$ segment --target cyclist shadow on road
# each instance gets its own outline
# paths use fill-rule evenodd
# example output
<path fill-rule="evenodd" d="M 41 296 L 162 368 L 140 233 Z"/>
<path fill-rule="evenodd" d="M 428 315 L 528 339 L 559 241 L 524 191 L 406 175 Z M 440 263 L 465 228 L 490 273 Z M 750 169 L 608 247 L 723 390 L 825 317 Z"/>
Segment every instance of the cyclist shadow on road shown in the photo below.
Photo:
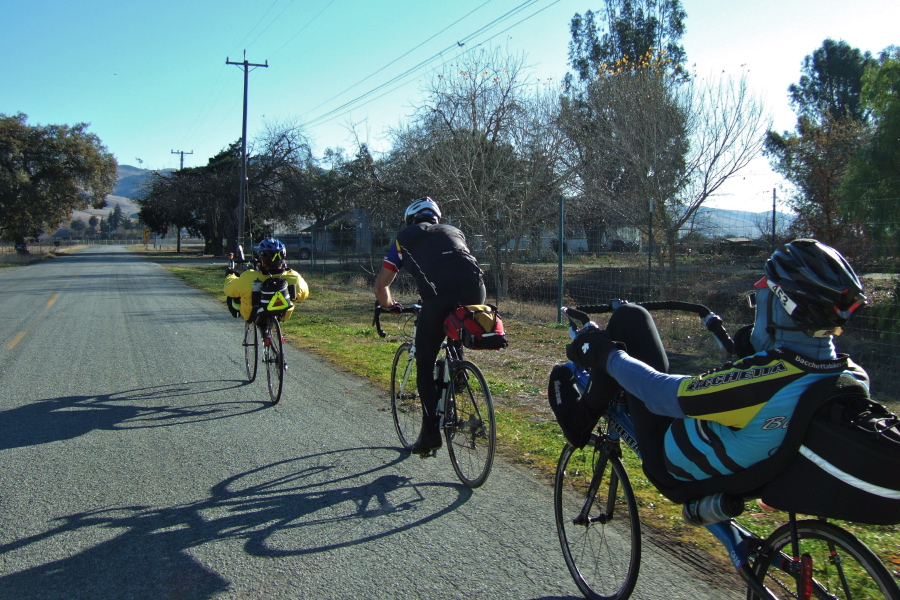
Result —
<path fill-rule="evenodd" d="M 220 401 L 207 403 L 195 402 L 188 404 L 178 398 L 201 398 L 205 394 L 224 392 L 244 386 L 246 382 L 213 380 L 154 386 L 105 394 L 59 397 L 32 402 L 0 412 L 0 450 L 37 445 L 75 438 L 95 430 L 119 430 L 141 428 L 174 426 L 186 423 L 226 418 L 263 410 L 267 405 L 248 407 L 246 402 Z"/>
<path fill-rule="evenodd" d="M 0 597 L 27 600 L 52 597 L 100 600 L 128 597 L 205 599 L 230 589 L 230 581 L 194 556 L 207 556 L 200 546 L 213 544 L 212 555 L 231 565 L 241 564 L 257 573 L 260 563 L 224 557 L 222 544 L 239 544 L 250 557 L 267 557 L 264 568 L 272 569 L 271 558 L 282 558 L 290 563 L 285 568 L 304 569 L 318 564 L 316 554 L 366 543 L 409 530 L 451 513 L 471 497 L 471 489 L 449 483 L 416 483 L 392 471 L 407 455 L 406 451 L 384 447 L 331 451 L 273 463 L 229 478 L 211 488 L 209 498 L 170 507 L 121 506 L 59 517 L 55 528 L 0 546 L 0 555 L 59 556 L 54 550 L 78 540 L 105 539 L 73 556 L 54 560 L 0 577 Z M 377 466 L 355 471 L 362 464 L 371 464 L 375 453 Z M 422 488 L 440 488 L 427 492 Z"/>

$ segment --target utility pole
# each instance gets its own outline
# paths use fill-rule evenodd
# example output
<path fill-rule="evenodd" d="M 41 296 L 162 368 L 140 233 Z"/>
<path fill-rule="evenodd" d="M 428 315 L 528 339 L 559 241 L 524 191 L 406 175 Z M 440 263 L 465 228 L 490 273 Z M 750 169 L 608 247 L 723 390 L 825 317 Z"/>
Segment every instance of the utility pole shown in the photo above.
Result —
<path fill-rule="evenodd" d="M 243 116 L 241 141 L 242 145 L 240 175 L 238 217 L 237 244 L 237 250 L 235 254 L 239 258 L 243 259 L 242 245 L 244 233 L 244 222 L 246 173 L 247 159 L 246 154 L 248 81 L 248 75 L 250 67 L 268 67 L 267 61 L 263 64 L 257 64 L 249 63 L 246 58 L 246 49 L 244 52 L 244 60 L 241 62 L 232 62 L 226 56 L 226 64 L 241 66 L 244 72 L 243 103 Z"/>
<path fill-rule="evenodd" d="M 172 150 L 171 153 L 174 154 L 180 154 L 180 170 L 183 170 L 184 156 L 186 154 L 193 154 L 193 151 Z M 180 254 L 181 250 L 181 237 L 180 226 L 176 224 L 176 237 L 177 241 L 176 246 L 176 253 Z"/>
<path fill-rule="evenodd" d="M 193 154 L 193 151 L 172 150 L 171 153 L 174 154 L 180 154 L 180 170 L 183 170 L 184 156 L 186 154 Z"/>

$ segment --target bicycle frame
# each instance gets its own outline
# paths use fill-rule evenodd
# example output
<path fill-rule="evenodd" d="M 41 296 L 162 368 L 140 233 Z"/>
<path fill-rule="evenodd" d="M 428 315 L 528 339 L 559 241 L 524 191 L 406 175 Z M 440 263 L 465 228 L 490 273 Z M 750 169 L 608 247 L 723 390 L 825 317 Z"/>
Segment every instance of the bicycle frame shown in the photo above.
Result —
<path fill-rule="evenodd" d="M 774 598 L 761 582 L 757 579 L 750 566 L 756 550 L 761 544 L 763 540 L 742 527 L 732 519 L 727 521 L 711 524 L 705 526 L 724 546 L 735 569 L 749 587 L 762 598 Z M 631 417 L 626 411 L 626 403 L 617 397 L 610 405 L 606 415 L 607 425 L 606 431 L 599 431 L 593 442 L 595 447 L 606 446 L 605 451 L 610 453 L 621 452 L 620 442 L 624 442 L 640 459 L 641 457 Z M 594 494 L 589 492 L 580 517 L 583 521 L 590 512 Z M 793 572 L 792 564 L 779 564 L 781 568 Z M 603 464 L 599 463 L 595 472 L 603 473 Z M 592 481 L 591 487 L 594 492 L 598 484 Z M 796 518 L 792 512 L 790 516 L 791 522 Z"/>
<path fill-rule="evenodd" d="M 454 470 L 464 485 L 474 488 L 483 485 L 490 471 L 496 448 L 495 419 L 491 394 L 484 376 L 476 365 L 464 359 L 464 348 L 460 342 L 444 337 L 434 364 L 427 366 L 429 377 L 433 370 L 438 387 L 436 412 L 438 427 L 447 443 L 447 450 Z M 406 339 L 395 352 L 391 376 L 391 410 L 398 436 L 405 448 L 411 450 L 413 445 L 411 433 L 420 429 L 415 417 L 421 414 L 420 399 L 413 372 L 416 368 L 416 379 L 425 373 L 417 370 L 415 338 L 418 324 L 415 320 L 411 333 L 405 329 L 402 334 Z M 381 337 L 386 336 L 380 324 L 380 313 L 419 314 L 420 305 L 391 309 L 382 308 L 376 304 L 373 324 Z M 421 454 L 422 458 L 436 455 L 436 450 Z"/>
<path fill-rule="evenodd" d="M 448 402 L 452 400 L 449 393 L 450 389 L 450 377 L 453 370 L 453 365 L 463 360 L 461 344 L 449 343 L 445 338 L 440 347 L 438 362 L 442 362 L 440 389 L 437 411 L 439 418 L 439 426 L 442 431 L 446 425 L 445 421 L 448 409 Z M 373 323 L 379 336 L 383 339 L 386 335 L 380 324 L 380 313 L 391 314 L 390 310 L 376 306 Z M 409 359 L 411 363 L 415 361 L 416 347 L 415 343 L 417 323 L 414 321 L 409 340 L 410 345 L 409 354 Z M 421 309 L 421 305 L 417 303 L 403 308 L 397 314 L 412 314 L 416 316 Z M 436 450 L 423 455 L 423 457 L 436 456 Z M 409 367 L 404 374 L 404 379 L 409 378 Z M 439 357 L 443 354 L 443 359 Z"/>

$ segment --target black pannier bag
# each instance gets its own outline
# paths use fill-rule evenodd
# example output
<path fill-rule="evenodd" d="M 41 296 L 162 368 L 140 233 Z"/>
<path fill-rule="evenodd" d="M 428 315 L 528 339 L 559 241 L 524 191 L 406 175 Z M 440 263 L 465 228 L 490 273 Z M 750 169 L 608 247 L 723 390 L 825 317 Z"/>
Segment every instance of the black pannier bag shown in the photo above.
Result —
<path fill-rule="evenodd" d="M 583 448 L 588 442 L 594 429 L 608 406 L 608 402 L 601 401 L 598 386 L 592 385 L 592 380 L 586 383 L 583 377 L 579 379 L 575 373 L 573 364 L 571 362 L 554 366 L 550 373 L 548 387 L 548 401 L 567 441 L 576 448 Z"/>
<path fill-rule="evenodd" d="M 296 297 L 290 292 L 293 286 L 289 286 L 286 280 L 274 277 L 262 281 L 259 290 L 252 293 L 253 306 L 257 308 L 257 316 L 281 314 L 293 307 L 292 297 Z"/>
<path fill-rule="evenodd" d="M 798 454 L 783 472 L 761 489 L 762 502 L 780 510 L 875 525 L 900 524 L 900 420 L 883 406 L 867 398 L 858 396 L 838 399 L 827 404 L 818 411 L 805 434 Z"/>

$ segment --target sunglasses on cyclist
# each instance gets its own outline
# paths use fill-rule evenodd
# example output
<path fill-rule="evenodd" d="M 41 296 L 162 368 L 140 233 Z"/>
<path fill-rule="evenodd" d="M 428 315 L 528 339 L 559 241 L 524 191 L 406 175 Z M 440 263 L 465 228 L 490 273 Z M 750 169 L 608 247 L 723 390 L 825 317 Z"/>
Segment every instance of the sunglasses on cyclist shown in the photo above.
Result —
<path fill-rule="evenodd" d="M 259 253 L 260 259 L 269 261 L 276 260 L 282 260 L 283 258 L 280 252 L 276 252 L 265 250 Z"/>

